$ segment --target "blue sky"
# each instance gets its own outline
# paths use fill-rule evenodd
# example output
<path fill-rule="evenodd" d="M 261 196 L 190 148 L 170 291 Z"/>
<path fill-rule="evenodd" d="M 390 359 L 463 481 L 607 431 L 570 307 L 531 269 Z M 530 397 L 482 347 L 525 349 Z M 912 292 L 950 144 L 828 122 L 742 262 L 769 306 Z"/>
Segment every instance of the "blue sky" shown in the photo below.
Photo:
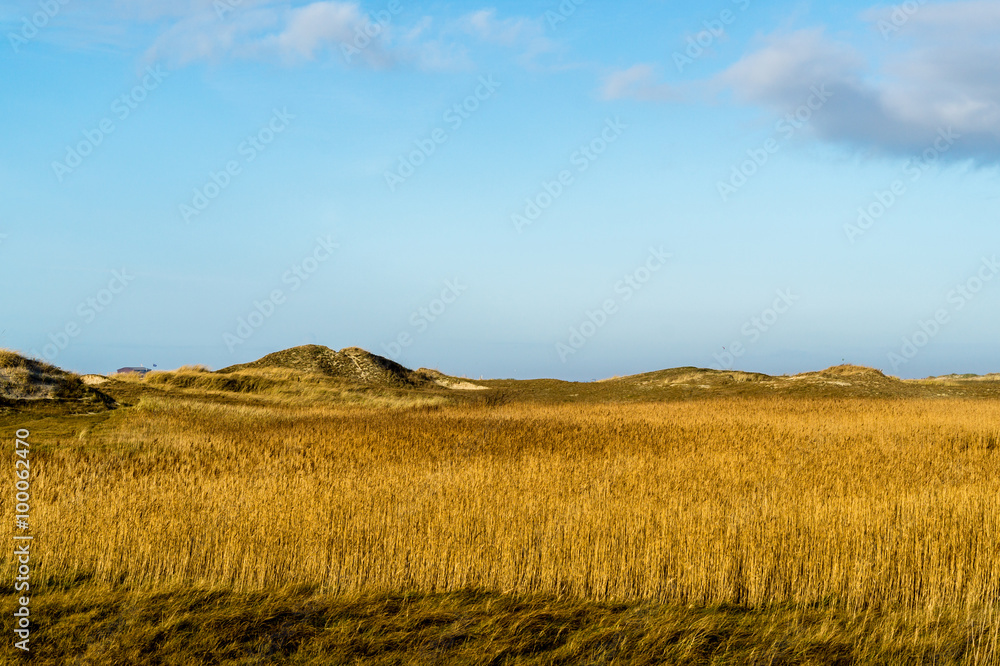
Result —
<path fill-rule="evenodd" d="M 0 344 L 80 372 L 109 372 L 122 365 L 206 364 L 216 369 L 303 343 L 363 347 L 405 364 L 475 377 L 591 379 L 685 365 L 789 373 L 854 361 L 903 377 L 1000 370 L 998 163 L 1000 159 L 1000 5 L 994 2 L 911 2 L 898 6 L 853 2 L 561 2 L 277 2 L 265 0 L 7 1 L 0 10 L 0 105 L 5 121 L 0 149 Z"/>

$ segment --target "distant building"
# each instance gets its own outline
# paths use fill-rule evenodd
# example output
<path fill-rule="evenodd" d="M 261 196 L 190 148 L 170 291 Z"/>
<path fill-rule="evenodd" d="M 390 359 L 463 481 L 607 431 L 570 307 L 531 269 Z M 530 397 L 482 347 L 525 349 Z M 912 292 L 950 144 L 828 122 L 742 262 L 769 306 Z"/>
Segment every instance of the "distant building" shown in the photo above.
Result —
<path fill-rule="evenodd" d="M 125 367 L 117 369 L 117 373 L 122 374 L 138 374 L 143 376 L 151 370 L 150 368 L 142 367 Z"/>

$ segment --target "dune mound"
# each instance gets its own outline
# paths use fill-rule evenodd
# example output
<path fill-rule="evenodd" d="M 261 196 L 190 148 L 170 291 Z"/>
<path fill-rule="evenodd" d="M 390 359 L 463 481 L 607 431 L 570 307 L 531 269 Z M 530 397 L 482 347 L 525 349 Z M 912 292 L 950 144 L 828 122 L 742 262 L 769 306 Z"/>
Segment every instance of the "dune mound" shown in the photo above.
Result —
<path fill-rule="evenodd" d="M 761 391 L 799 395 L 825 395 L 892 396 L 912 393 L 911 387 L 899 379 L 887 376 L 880 370 L 868 367 L 846 364 L 828 368 L 824 370 L 793 375 L 774 376 L 755 372 L 684 367 L 610 379 L 605 381 L 634 386 L 646 391 L 661 388 L 670 390 L 677 389 L 729 393 L 733 392 L 754 394 Z"/>
<path fill-rule="evenodd" d="M 825 377 L 853 377 L 861 379 L 889 379 L 882 371 L 869 367 L 846 364 L 831 367 L 814 374 Z"/>
<path fill-rule="evenodd" d="M 772 379 L 769 375 L 758 373 L 730 370 L 698 369 L 692 372 L 684 373 L 665 382 L 672 384 L 687 384 L 710 385 L 733 384 L 768 381 Z"/>
<path fill-rule="evenodd" d="M 970 374 L 953 374 L 929 377 L 924 381 L 943 382 L 1000 382 L 1000 373 L 991 373 L 983 375 Z"/>
<path fill-rule="evenodd" d="M 110 407 L 115 403 L 112 399 L 84 383 L 79 376 L 62 370 L 44 362 L 27 358 L 9 350 L 0 350 L 0 404 L 15 404 L 28 401 L 53 401 L 76 402 L 98 407 Z"/>
<path fill-rule="evenodd" d="M 814 382 L 825 383 L 847 386 L 885 386 L 902 383 L 897 379 L 891 378 L 878 369 L 862 366 L 846 364 L 831 367 L 821 371 L 805 373 L 793 376 L 792 380 L 809 380 Z"/>
<path fill-rule="evenodd" d="M 774 378 L 766 374 L 733 370 L 720 370 L 690 367 L 682 367 L 641 374 L 602 380 L 604 382 L 617 382 L 647 386 L 699 386 L 705 388 L 735 384 L 771 382 Z"/>
<path fill-rule="evenodd" d="M 821 395 L 849 395 L 873 397 L 896 397 L 915 394 L 916 388 L 899 379 L 885 375 L 882 371 L 869 367 L 846 364 L 831 367 L 820 371 L 803 373 L 787 377 L 785 381 L 791 390 L 799 393 Z"/>
<path fill-rule="evenodd" d="M 308 373 L 321 375 L 346 382 L 375 386 L 402 388 L 431 385 L 433 381 L 429 377 L 413 371 L 395 362 L 354 346 L 338 351 L 319 345 L 304 345 L 269 354 L 253 362 L 231 366 L 218 371 L 222 374 L 251 369 L 286 368 Z"/>

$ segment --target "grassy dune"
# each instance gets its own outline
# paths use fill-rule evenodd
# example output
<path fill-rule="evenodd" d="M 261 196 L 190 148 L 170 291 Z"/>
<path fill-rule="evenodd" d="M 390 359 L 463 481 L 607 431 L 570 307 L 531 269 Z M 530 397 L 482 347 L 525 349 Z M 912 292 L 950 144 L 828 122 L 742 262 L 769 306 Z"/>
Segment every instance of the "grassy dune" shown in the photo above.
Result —
<path fill-rule="evenodd" d="M 4 415 L 5 426 L 32 428 L 36 532 L 38 600 L 47 609 L 38 658 L 59 664 L 90 649 L 89 663 L 355 663 L 865 663 L 997 663 L 1000 611 L 1000 403 L 992 399 L 911 397 L 888 399 L 754 395 L 657 400 L 565 402 L 477 395 L 461 400 L 436 392 L 393 395 L 352 391 L 285 374 L 251 385 L 195 371 L 112 385 L 105 390 L 130 406 L 105 413 L 23 422 L 25 415 Z M 3 503 L 3 536 L 9 541 L 12 507 Z"/>

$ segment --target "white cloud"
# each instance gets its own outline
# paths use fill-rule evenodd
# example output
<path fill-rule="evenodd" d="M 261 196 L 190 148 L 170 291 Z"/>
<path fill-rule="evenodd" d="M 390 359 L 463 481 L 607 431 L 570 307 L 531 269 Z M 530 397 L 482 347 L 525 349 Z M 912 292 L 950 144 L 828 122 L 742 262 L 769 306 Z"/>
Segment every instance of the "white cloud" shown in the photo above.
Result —
<path fill-rule="evenodd" d="M 286 61 L 312 60 L 328 48 L 338 51 L 351 61 L 356 57 L 375 67 L 385 67 L 392 64 L 393 58 L 387 51 L 386 46 L 394 29 L 391 23 L 380 24 L 362 12 L 357 3 L 327 1 L 317 2 L 290 11 L 284 19 L 284 27 L 281 32 L 262 41 L 258 46 L 260 52 L 267 54 L 273 52 Z"/>
<path fill-rule="evenodd" d="M 898 5 L 890 7 L 875 7 L 863 13 L 862 17 L 884 31 L 889 36 L 901 35 L 906 31 L 929 29 L 940 35 L 947 35 L 952 38 L 984 33 L 996 35 L 1000 28 L 1000 5 L 994 0 L 968 0 L 964 1 L 941 3 L 921 4 L 914 10 Z M 886 21 L 889 25 L 879 25 L 879 21 Z"/>
<path fill-rule="evenodd" d="M 812 86 L 826 85 L 834 95 L 813 119 L 812 126 L 818 135 L 827 140 L 854 144 L 894 153 L 910 153 L 924 149 L 940 130 L 950 128 L 963 137 L 949 156 L 958 159 L 972 157 L 994 161 L 1000 159 L 1000 86 L 993 68 L 983 64 L 997 62 L 1000 51 L 993 33 L 981 33 L 982 39 L 974 39 L 971 31 L 931 31 L 921 36 L 914 35 L 917 44 L 888 54 L 880 61 L 865 58 L 851 46 L 833 40 L 815 29 L 771 37 L 766 47 L 748 55 L 717 77 L 717 82 L 732 89 L 740 99 L 788 112 L 804 102 Z M 947 16 L 946 23 L 951 29 L 957 25 L 955 16 L 937 13 L 929 4 L 920 20 L 929 27 L 935 16 Z M 975 22 L 979 16 L 970 13 L 967 20 Z"/>
<path fill-rule="evenodd" d="M 826 40 L 822 30 L 812 29 L 770 37 L 766 46 L 746 56 L 717 77 L 717 81 L 731 88 L 743 101 L 801 105 L 802 90 L 821 83 L 840 82 L 859 82 L 866 65 L 864 58 L 849 46 Z"/>
<path fill-rule="evenodd" d="M 274 40 L 283 54 L 296 54 L 307 59 L 313 59 L 318 51 L 331 44 L 350 43 L 355 39 L 354 29 L 364 27 L 367 22 L 361 13 L 357 4 L 334 2 L 317 2 L 291 12 L 284 29 Z"/>
<path fill-rule="evenodd" d="M 708 87 L 718 92 L 731 91 L 737 102 L 765 107 L 781 115 L 792 112 L 809 99 L 813 86 L 825 86 L 833 95 L 810 120 L 811 133 L 821 139 L 894 154 L 911 154 L 924 150 L 941 130 L 951 129 L 962 137 L 948 155 L 948 159 L 974 159 L 995 163 L 1000 161 L 1000 83 L 995 63 L 1000 62 L 1000 3 L 975 1 L 923 4 L 904 21 L 897 15 L 895 24 L 900 28 L 883 40 L 878 21 L 891 20 L 893 8 L 872 10 L 861 15 L 870 23 L 866 49 L 829 37 L 821 27 L 765 36 L 760 45 L 713 78 L 673 87 L 657 82 L 652 66 L 642 64 L 613 74 L 603 82 L 603 98 L 675 101 Z"/>

